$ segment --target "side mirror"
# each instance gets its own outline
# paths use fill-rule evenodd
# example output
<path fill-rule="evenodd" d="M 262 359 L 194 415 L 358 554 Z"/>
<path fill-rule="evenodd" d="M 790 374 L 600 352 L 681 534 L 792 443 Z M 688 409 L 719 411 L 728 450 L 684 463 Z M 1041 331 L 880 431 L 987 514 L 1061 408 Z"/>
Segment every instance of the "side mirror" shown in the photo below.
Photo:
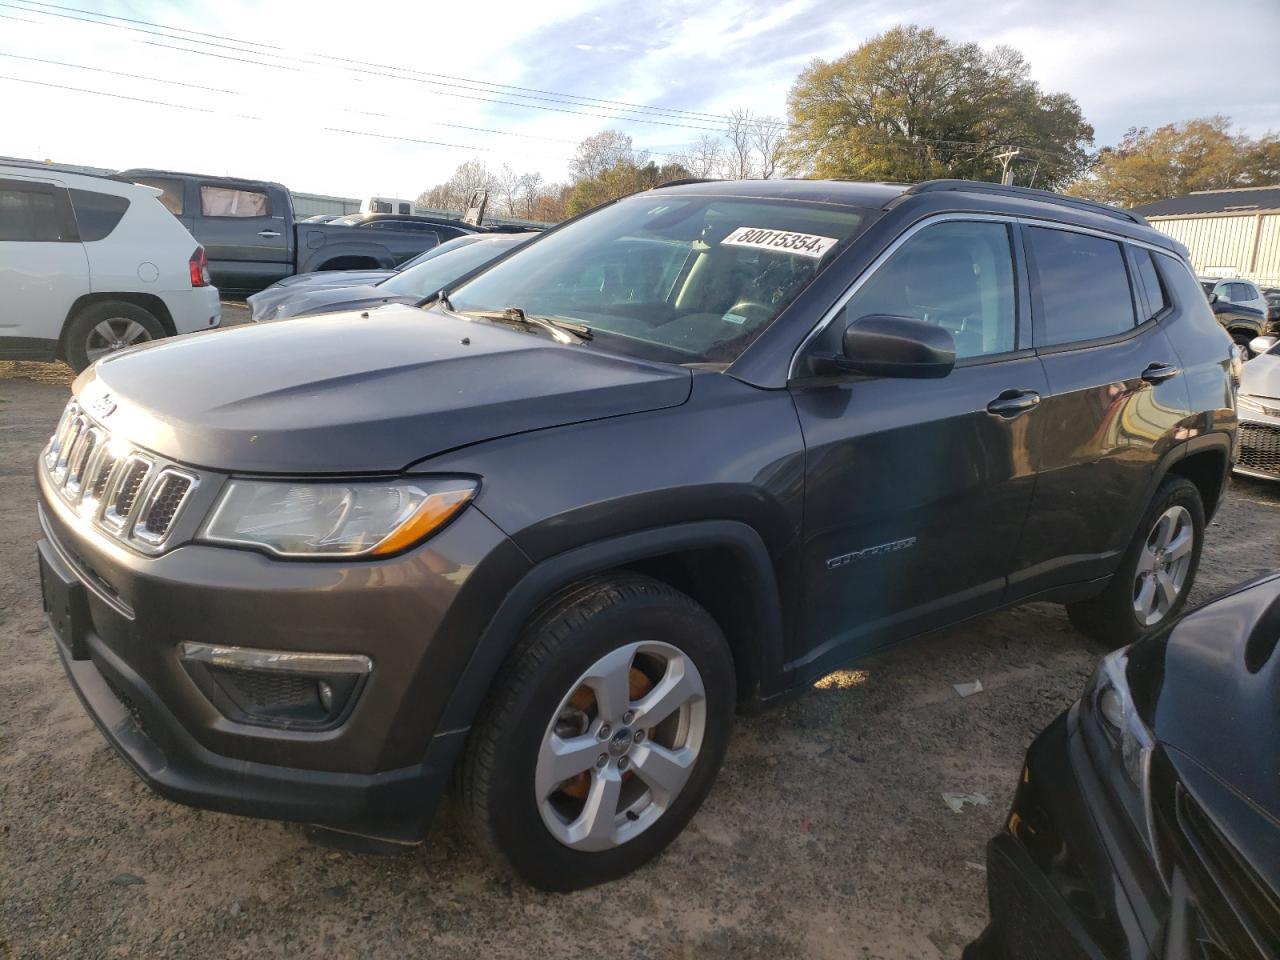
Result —
<path fill-rule="evenodd" d="M 1220 298 L 1219 294 L 1215 293 L 1209 293 L 1208 299 L 1210 304 L 1214 304 L 1218 302 Z"/>
<path fill-rule="evenodd" d="M 868 315 L 849 323 L 843 331 L 840 355 L 821 355 L 813 358 L 813 370 L 820 375 L 855 374 L 882 377 L 927 379 L 946 377 L 955 365 L 955 345 L 953 336 L 948 330 L 916 318 L 887 315 Z"/>
<path fill-rule="evenodd" d="M 1279 338 L 1271 335 L 1263 335 L 1255 338 L 1249 342 L 1248 346 L 1250 353 L 1254 356 L 1258 356 L 1268 352 L 1276 343 Z"/>

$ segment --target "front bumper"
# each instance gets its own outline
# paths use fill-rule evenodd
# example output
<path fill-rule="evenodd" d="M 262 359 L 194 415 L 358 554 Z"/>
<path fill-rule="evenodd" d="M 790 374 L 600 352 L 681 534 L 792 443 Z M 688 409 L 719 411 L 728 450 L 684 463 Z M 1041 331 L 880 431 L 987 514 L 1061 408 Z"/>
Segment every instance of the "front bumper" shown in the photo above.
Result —
<path fill-rule="evenodd" d="M 965 960 L 1080 960 L 1134 960 L 1159 956 L 1153 946 L 1169 903 L 1153 863 L 1118 809 L 1092 763 L 1079 728 L 1078 704 L 1044 731 L 1030 749 L 1005 830 L 988 844 L 988 887 L 990 922 L 982 936 L 965 950 Z"/>
<path fill-rule="evenodd" d="M 1280 400 L 1272 401 L 1260 401 L 1278 411 L 1275 415 L 1238 404 L 1237 454 L 1233 469 L 1237 474 L 1260 479 L 1280 480 Z"/>
<path fill-rule="evenodd" d="M 45 578 L 58 577 L 62 587 L 46 586 L 46 595 L 69 596 L 80 620 L 74 644 L 56 644 L 72 685 L 108 741 L 156 792 L 179 802 L 244 815 L 313 823 L 407 843 L 421 838 L 468 731 L 437 731 L 439 719 L 492 609 L 492 598 L 528 568 L 515 546 L 478 510 L 469 510 L 424 546 L 386 561 L 344 563 L 279 561 L 254 552 L 189 544 L 155 557 L 143 556 L 79 524 L 39 475 L 43 537 L 38 546 Z M 335 728 L 311 731 L 230 720 L 200 690 L 180 655 L 183 643 L 227 645 L 283 651 L 361 654 L 374 664 L 349 714 Z"/>

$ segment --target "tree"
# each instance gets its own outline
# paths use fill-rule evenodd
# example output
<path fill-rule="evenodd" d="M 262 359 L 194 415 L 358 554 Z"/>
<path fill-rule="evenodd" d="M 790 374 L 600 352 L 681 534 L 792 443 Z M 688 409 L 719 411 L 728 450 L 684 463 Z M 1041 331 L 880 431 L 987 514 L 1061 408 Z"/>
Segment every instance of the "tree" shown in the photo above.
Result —
<path fill-rule="evenodd" d="M 785 136 L 785 124 L 779 119 L 772 117 L 755 117 L 752 123 L 750 134 L 752 146 L 758 157 L 756 168 L 761 179 L 771 179 L 780 172 L 787 147 Z"/>
<path fill-rule="evenodd" d="M 943 176 L 998 181 L 1002 169 L 993 156 L 1006 146 L 1017 146 L 1035 168 L 1039 186 L 1052 187 L 1075 178 L 1087 165 L 1094 132 L 1068 94 L 1045 94 L 1029 76 L 1029 66 L 1017 50 L 1000 46 L 988 53 L 976 44 L 956 44 L 930 29 L 913 26 L 890 29 L 833 62 L 816 60 L 797 77 L 788 97 L 789 128 L 786 161 L 790 168 L 821 176 L 906 182 Z"/>
<path fill-rule="evenodd" d="M 498 194 L 500 186 L 497 176 L 489 170 L 482 160 L 475 158 L 458 166 L 448 181 L 430 188 L 418 196 L 417 201 L 418 206 L 457 211 L 465 210 L 472 195 L 478 190 L 485 190 Z"/>
<path fill-rule="evenodd" d="M 580 143 L 570 166 L 572 174 L 566 213 L 572 216 L 603 203 L 650 188 L 667 180 L 690 177 L 689 169 L 677 161 L 660 165 L 650 159 L 647 152 L 634 150 L 631 137 L 617 131 L 607 130 L 587 138 Z"/>
<path fill-rule="evenodd" d="M 1259 186 L 1280 185 L 1280 134 L 1270 132 L 1253 144 L 1244 158 L 1244 176 L 1249 186 Z"/>
<path fill-rule="evenodd" d="M 755 172 L 754 153 L 754 119 L 750 111 L 745 109 L 735 109 L 729 113 L 724 137 L 727 145 L 723 167 L 725 176 L 729 179 L 748 179 L 753 177 Z"/>
<path fill-rule="evenodd" d="M 494 177 L 498 196 L 494 199 L 500 200 L 506 216 L 516 217 L 524 175 L 518 174 L 508 163 L 504 162 L 501 169 Z"/>
<path fill-rule="evenodd" d="M 672 155 L 672 162 L 680 164 L 688 170 L 690 176 L 697 178 L 710 178 L 719 176 L 724 164 L 724 148 L 720 138 L 709 134 L 703 134 L 684 153 Z"/>
<path fill-rule="evenodd" d="M 1101 150 L 1089 175 L 1071 186 L 1068 192 L 1123 206 L 1132 206 L 1199 190 L 1227 188 L 1238 184 L 1243 170 L 1244 139 L 1230 133 L 1230 119 L 1221 115 L 1166 125 L 1155 129 L 1130 128 L 1115 147 L 1106 147 Z"/>

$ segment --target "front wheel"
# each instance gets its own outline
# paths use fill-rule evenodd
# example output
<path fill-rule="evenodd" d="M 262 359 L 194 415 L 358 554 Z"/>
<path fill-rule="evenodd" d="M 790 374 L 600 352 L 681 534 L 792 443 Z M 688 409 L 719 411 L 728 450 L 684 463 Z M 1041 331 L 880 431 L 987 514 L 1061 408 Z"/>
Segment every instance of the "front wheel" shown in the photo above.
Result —
<path fill-rule="evenodd" d="M 632 573 L 594 579 L 563 592 L 537 613 L 498 678 L 469 741 L 459 781 L 462 812 L 476 841 L 500 864 L 540 889 L 568 891 L 622 877 L 654 857 L 682 831 L 708 792 L 720 767 L 730 734 L 735 696 L 734 665 L 716 622 L 689 597 L 658 581 Z"/>
<path fill-rule="evenodd" d="M 1083 632 L 1114 647 L 1130 644 L 1168 622 L 1182 610 L 1195 579 L 1203 544 L 1205 524 L 1203 504 L 1197 487 L 1183 477 L 1166 478 L 1156 493 L 1107 589 L 1099 597 L 1066 606 L 1071 621 Z"/>

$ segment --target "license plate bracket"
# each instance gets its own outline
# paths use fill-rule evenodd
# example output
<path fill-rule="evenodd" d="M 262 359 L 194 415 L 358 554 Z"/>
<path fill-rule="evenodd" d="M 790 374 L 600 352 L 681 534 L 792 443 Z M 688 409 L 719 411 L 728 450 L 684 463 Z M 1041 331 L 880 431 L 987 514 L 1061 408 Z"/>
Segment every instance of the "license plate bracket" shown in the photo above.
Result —
<path fill-rule="evenodd" d="M 37 549 L 44 611 L 59 643 L 73 660 L 88 660 L 89 656 L 85 635 L 90 622 L 87 591 L 83 583 L 68 569 L 46 541 L 40 541 Z"/>

